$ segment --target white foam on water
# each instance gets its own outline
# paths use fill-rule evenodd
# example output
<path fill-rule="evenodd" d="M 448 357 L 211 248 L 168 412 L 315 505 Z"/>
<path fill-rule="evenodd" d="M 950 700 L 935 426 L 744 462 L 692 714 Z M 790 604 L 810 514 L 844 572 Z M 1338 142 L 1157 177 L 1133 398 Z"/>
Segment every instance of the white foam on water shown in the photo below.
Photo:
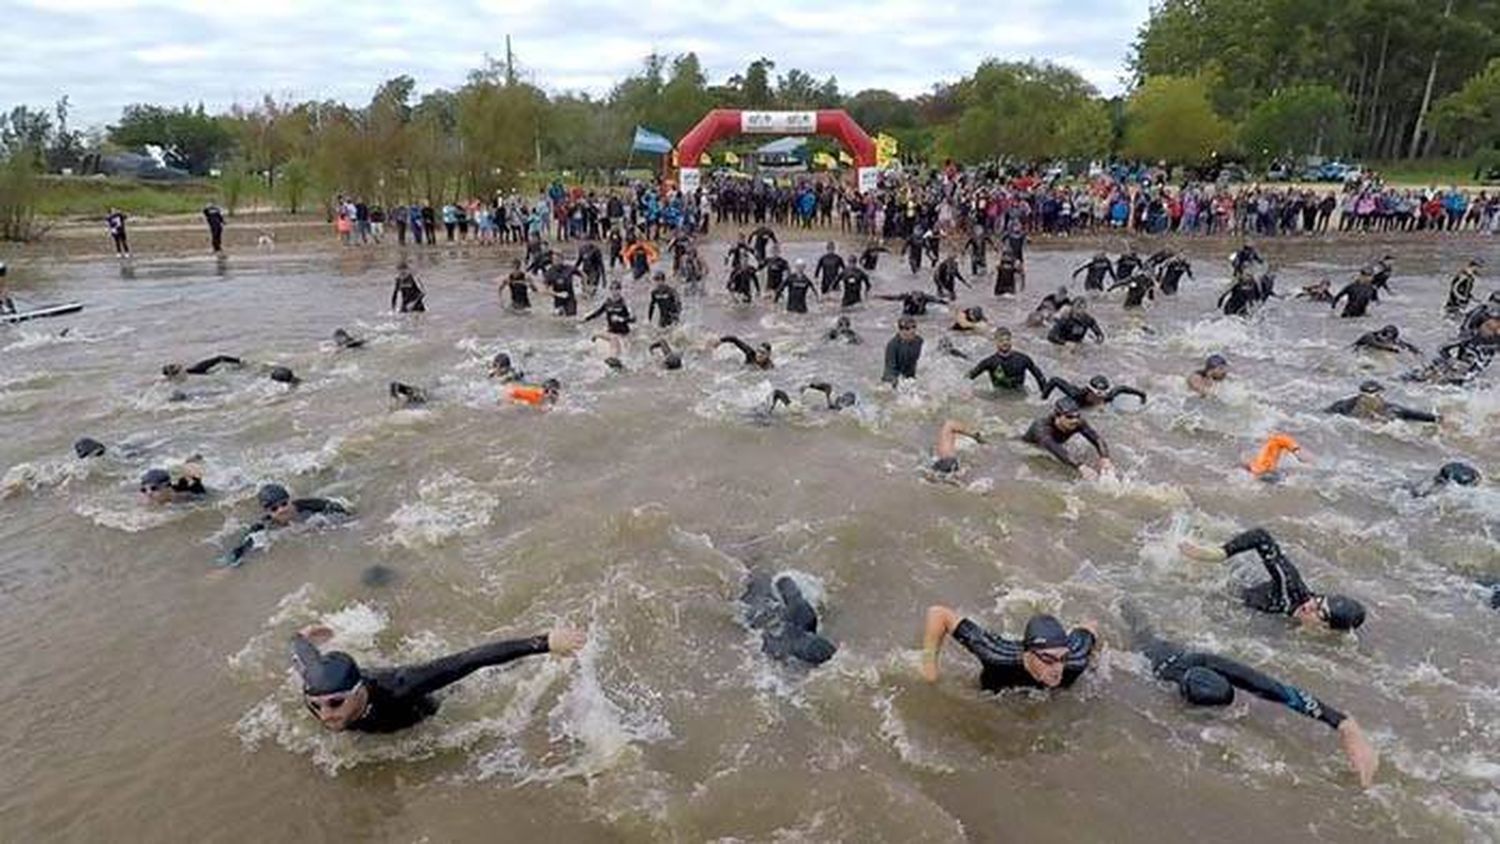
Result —
<path fill-rule="evenodd" d="M 394 530 L 381 539 L 381 543 L 397 545 L 410 550 L 438 547 L 455 538 L 475 535 L 490 524 L 500 500 L 494 493 L 470 479 L 447 471 L 419 482 L 416 499 L 409 498 L 386 519 L 386 523 L 394 526 Z"/>

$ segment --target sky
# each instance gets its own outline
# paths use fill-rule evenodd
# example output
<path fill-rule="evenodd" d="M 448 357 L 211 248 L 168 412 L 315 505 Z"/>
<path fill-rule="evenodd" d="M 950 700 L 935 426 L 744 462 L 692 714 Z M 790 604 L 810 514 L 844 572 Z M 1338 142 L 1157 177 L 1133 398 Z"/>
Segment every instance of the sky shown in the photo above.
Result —
<path fill-rule="evenodd" d="M 280 100 L 334 99 L 364 105 L 381 81 L 404 73 L 416 79 L 418 92 L 455 87 L 489 55 L 503 57 L 508 33 L 519 65 L 531 81 L 551 92 L 580 91 L 604 96 L 615 82 L 638 69 L 645 54 L 697 52 L 711 85 L 722 81 L 762 55 L 777 62 L 775 74 L 797 67 L 820 79 L 834 75 L 845 93 L 881 87 L 909 97 L 968 74 L 984 59 L 1045 59 L 1074 68 L 1107 95 L 1121 91 L 1128 48 L 1148 12 L 1148 0 L 778 0 L 707 2 L 647 0 L 421 0 L 396 3 L 347 0 L 2 0 L 8 8 L 0 37 L 0 107 L 48 107 L 65 93 L 71 100 L 74 126 L 98 126 L 117 119 L 123 105 L 138 102 L 172 105 L 202 101 L 211 112 L 257 101 L 268 93 Z"/>

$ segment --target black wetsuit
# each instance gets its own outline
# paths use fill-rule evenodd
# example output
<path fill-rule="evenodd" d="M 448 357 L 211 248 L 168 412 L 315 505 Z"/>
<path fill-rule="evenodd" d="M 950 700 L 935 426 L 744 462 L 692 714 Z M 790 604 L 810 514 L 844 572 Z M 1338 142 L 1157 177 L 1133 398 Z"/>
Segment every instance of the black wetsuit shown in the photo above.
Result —
<path fill-rule="evenodd" d="M 1024 248 L 1027 238 L 1026 234 L 1018 228 L 1014 228 L 1003 235 L 1001 239 L 1003 251 L 1012 256 L 1018 261 L 1024 261 Z"/>
<path fill-rule="evenodd" d="M 971 261 L 971 274 L 977 276 L 983 273 L 987 267 L 987 254 L 990 244 L 988 236 L 982 234 L 977 237 L 971 237 L 964 243 L 964 251 L 969 254 Z"/>
<path fill-rule="evenodd" d="M 1023 440 L 1044 449 L 1066 465 L 1077 469 L 1082 463 L 1073 458 L 1066 446 L 1067 441 L 1076 435 L 1081 435 L 1094 447 L 1100 458 L 1108 459 L 1109 455 L 1107 446 L 1102 439 L 1086 420 L 1080 420 L 1080 426 L 1070 432 L 1065 432 L 1056 427 L 1053 416 L 1049 415 L 1034 420 L 1023 436 Z"/>
<path fill-rule="evenodd" d="M 1231 255 L 1230 261 L 1233 274 L 1237 276 L 1247 267 L 1253 263 L 1264 263 L 1257 250 L 1249 246 L 1244 246 Z"/>
<path fill-rule="evenodd" d="M 1048 380 L 1043 387 L 1041 396 L 1044 400 L 1049 398 L 1053 391 L 1059 391 L 1076 402 L 1083 408 L 1096 407 L 1111 403 L 1121 395 L 1132 395 L 1145 402 L 1147 397 L 1144 392 L 1130 386 L 1116 386 L 1102 393 L 1089 386 L 1077 386 L 1059 377 L 1054 376 Z"/>
<path fill-rule="evenodd" d="M 210 205 L 202 211 L 210 231 L 212 248 L 214 252 L 222 252 L 222 237 L 225 224 L 223 213 L 217 206 Z"/>
<path fill-rule="evenodd" d="M 1448 297 L 1445 304 L 1445 311 L 1452 315 L 1460 314 L 1472 303 L 1475 275 L 1470 271 L 1462 270 L 1453 277 L 1450 282 Z"/>
<path fill-rule="evenodd" d="M 1142 260 L 1138 254 L 1132 251 L 1123 254 L 1116 260 L 1114 271 L 1117 280 L 1131 278 L 1143 265 Z"/>
<path fill-rule="evenodd" d="M 921 267 L 924 245 L 921 235 L 914 232 L 904 243 L 903 251 L 907 257 L 910 269 L 913 274 L 917 273 Z"/>
<path fill-rule="evenodd" d="M 1414 345 L 1397 337 L 1391 338 L 1378 331 L 1365 333 L 1354 342 L 1353 347 L 1378 351 L 1394 352 L 1398 353 L 1404 351 L 1420 354 L 1420 350 Z"/>
<path fill-rule="evenodd" d="M 1163 294 L 1168 296 L 1177 295 L 1181 279 L 1185 276 L 1189 278 L 1194 278 L 1190 263 L 1184 258 L 1180 256 L 1174 256 L 1166 261 L 1160 268 L 1159 286 Z"/>
<path fill-rule="evenodd" d="M 952 632 L 953 639 L 977 658 L 982 666 L 980 684 L 984 690 L 994 692 L 1012 688 L 1046 688 L 1026 671 L 1023 662 L 1024 647 L 1022 642 L 990 632 L 968 618 L 963 618 Z M 1059 688 L 1070 687 L 1090 666 L 1089 660 L 1096 646 L 1095 636 L 1084 628 L 1075 628 L 1068 634 L 1068 652 Z"/>
<path fill-rule="evenodd" d="M 845 260 L 835 252 L 827 252 L 819 259 L 815 268 L 814 277 L 819 282 L 820 294 L 827 295 L 838 282 L 845 268 Z"/>
<path fill-rule="evenodd" d="M 295 511 L 294 523 L 301 522 L 315 515 L 349 515 L 349 511 L 340 503 L 328 499 L 318 498 L 292 499 L 291 504 Z M 269 519 L 263 519 L 246 529 L 237 545 L 226 553 L 223 559 L 223 563 L 230 566 L 237 566 L 242 562 L 244 555 L 254 547 L 254 536 L 282 525 Z"/>
<path fill-rule="evenodd" d="M 1137 309 L 1143 307 L 1145 298 L 1151 298 L 1154 302 L 1155 292 L 1155 283 L 1152 277 L 1141 271 L 1111 286 L 1110 291 L 1123 287 L 1127 290 L 1122 308 Z"/>
<path fill-rule="evenodd" d="M 778 255 L 770 257 L 763 262 L 761 268 L 766 274 L 766 286 L 773 294 L 781 288 L 788 276 L 790 265 L 785 259 Z"/>
<path fill-rule="evenodd" d="M 424 300 L 426 296 L 412 274 L 408 272 L 402 272 L 397 276 L 391 297 L 390 308 L 397 309 L 398 296 L 400 301 L 399 312 L 421 312 L 426 310 Z"/>
<path fill-rule="evenodd" d="M 728 343 L 734 346 L 744 355 L 746 364 L 761 369 L 770 369 L 774 367 L 773 362 L 768 358 L 763 361 L 757 356 L 757 350 L 736 336 L 726 335 L 719 339 L 719 343 Z"/>
<path fill-rule="evenodd" d="M 726 286 L 736 300 L 742 303 L 750 303 L 755 295 L 759 295 L 760 287 L 758 275 L 755 268 L 751 266 L 744 266 L 732 271 Z"/>
<path fill-rule="evenodd" d="M 882 378 L 884 382 L 894 384 L 900 378 L 915 378 L 917 365 L 920 358 L 924 340 L 919 335 L 906 338 L 895 336 L 890 339 L 886 346 L 884 360 L 884 370 Z"/>
<path fill-rule="evenodd" d="M 1236 316 L 1247 315 L 1254 306 L 1260 302 L 1261 296 L 1261 289 L 1259 283 L 1249 276 L 1238 279 L 1220 298 L 1217 304 L 1225 315 Z"/>
<path fill-rule="evenodd" d="M 610 297 L 594 311 L 584 318 L 584 322 L 590 321 L 601 315 L 605 316 L 608 333 L 616 335 L 628 335 L 630 331 L 630 326 L 634 321 L 627 304 L 623 298 Z"/>
<path fill-rule="evenodd" d="M 982 374 L 988 374 L 992 387 L 997 390 L 1024 390 L 1025 377 L 1028 373 L 1032 375 L 1040 389 L 1045 390 L 1046 378 L 1033 359 L 1025 353 L 1013 349 L 1006 353 L 995 352 L 981 360 L 969 370 L 966 377 L 971 380 Z"/>
<path fill-rule="evenodd" d="M 877 270 L 879 255 L 889 251 L 883 246 L 878 244 L 867 247 L 861 254 L 859 260 L 860 267 L 867 271 Z"/>
<path fill-rule="evenodd" d="M 749 241 L 759 261 L 763 264 L 767 261 L 766 252 L 769 244 L 779 242 L 776 233 L 768 227 L 762 226 L 751 232 L 749 236 Z"/>
<path fill-rule="evenodd" d="M 1315 302 L 1322 303 L 1331 303 L 1333 300 L 1333 293 L 1326 287 L 1317 284 L 1304 286 L 1296 295 L 1295 298 L 1304 299 Z"/>
<path fill-rule="evenodd" d="M 578 255 L 574 266 L 582 275 L 586 290 L 592 296 L 602 282 L 606 271 L 603 254 L 599 247 L 593 243 L 586 243 L 579 247 Z"/>
<path fill-rule="evenodd" d="M 1103 291 L 1105 287 L 1104 279 L 1107 275 L 1111 280 L 1117 279 L 1113 264 L 1105 255 L 1098 255 L 1073 271 L 1072 277 L 1076 278 L 1078 274 L 1086 272 L 1085 283 L 1085 290 Z"/>
<path fill-rule="evenodd" d="M 1048 341 L 1058 345 L 1064 345 L 1068 343 L 1082 343 L 1090 333 L 1094 334 L 1099 342 L 1103 342 L 1104 335 L 1097 321 L 1090 314 L 1071 311 L 1055 321 L 1047 337 Z"/>
<path fill-rule="evenodd" d="M 1379 301 L 1378 292 L 1375 284 L 1367 280 L 1356 280 L 1345 287 L 1336 295 L 1331 303 L 1331 307 L 1337 308 L 1339 300 L 1348 298 L 1340 317 L 1345 318 L 1365 317 L 1369 304 Z"/>
<path fill-rule="evenodd" d="M 571 268 L 563 268 L 559 267 L 548 272 L 544 277 L 544 284 L 550 289 L 553 299 L 554 313 L 563 316 L 577 316 L 577 302 L 573 279 L 574 273 Z"/>
<path fill-rule="evenodd" d="M 1379 397 L 1368 397 L 1364 395 L 1357 395 L 1336 401 L 1326 408 L 1326 412 L 1355 417 L 1373 419 L 1394 419 L 1432 423 L 1438 422 L 1438 418 L 1435 414 L 1404 407 L 1387 401 Z M 1361 401 L 1372 398 L 1374 401 Z"/>
<path fill-rule="evenodd" d="M 524 311 L 531 309 L 531 302 L 529 297 L 530 284 L 525 271 L 517 270 L 510 273 L 505 282 L 509 291 L 511 302 L 511 307 L 516 310 Z"/>
<path fill-rule="evenodd" d="M 787 303 L 787 311 L 793 313 L 808 313 L 807 296 L 813 288 L 813 283 L 805 275 L 798 273 L 787 278 L 785 282 L 775 293 L 775 301 L 779 301 L 785 292 Z"/>
<path fill-rule="evenodd" d="M 411 727 L 436 713 L 440 703 L 430 695 L 482 668 L 502 665 L 524 657 L 549 653 L 548 636 L 542 635 L 525 639 L 493 642 L 420 664 L 362 671 L 362 679 L 369 693 L 369 706 L 360 716 L 348 724 L 347 729 L 367 733 L 390 733 Z"/>
<path fill-rule="evenodd" d="M 243 362 L 238 358 L 226 355 L 218 355 L 199 361 L 182 369 L 184 374 L 197 375 L 211 374 L 212 370 L 221 365 L 241 366 Z"/>
<path fill-rule="evenodd" d="M 806 600 L 791 577 L 776 578 L 774 582 L 768 573 L 754 572 L 747 583 L 745 592 L 741 599 L 746 604 L 746 620 L 751 627 L 762 631 L 762 651 L 781 662 L 791 657 L 813 665 L 824 663 L 836 650 L 836 646 L 818 633 L 818 618 L 815 610 Z"/>
<path fill-rule="evenodd" d="M 970 286 L 961 273 L 956 258 L 950 257 L 939 262 L 933 272 L 933 282 L 937 290 L 938 295 L 949 301 L 956 299 L 956 285 L 961 282 L 966 286 Z"/>
<path fill-rule="evenodd" d="M 658 327 L 663 328 L 669 328 L 679 322 L 681 311 L 681 303 L 677 292 L 670 286 L 664 283 L 659 283 L 652 289 L 648 309 L 648 321 L 656 318 Z"/>
<path fill-rule="evenodd" d="M 903 315 L 912 316 L 926 316 L 928 304 L 948 304 L 947 300 L 932 296 L 922 291 L 909 291 L 909 292 L 897 295 L 880 295 L 874 298 L 890 301 L 898 301 L 902 303 Z"/>
<path fill-rule="evenodd" d="M 1345 720 L 1344 714 L 1297 687 L 1279 681 L 1242 663 L 1213 654 L 1189 650 L 1178 644 L 1159 638 L 1141 620 L 1135 619 L 1131 622 L 1132 647 L 1144 654 L 1151 663 L 1153 674 L 1164 681 L 1180 683 L 1189 669 L 1197 668 L 1210 670 L 1224 678 L 1230 685 L 1324 723 L 1335 729 Z"/>
<path fill-rule="evenodd" d="M 739 242 L 731 246 L 726 256 L 726 261 L 732 270 L 738 270 L 752 262 L 748 260 L 756 255 L 754 251 L 747 243 Z"/>
<path fill-rule="evenodd" d="M 1291 615 L 1313 595 L 1307 588 L 1296 567 L 1284 554 L 1273 537 L 1262 528 L 1254 528 L 1232 538 L 1222 546 L 1224 553 L 1230 557 L 1252 549 L 1258 554 L 1271 579 L 1255 586 L 1242 589 L 1241 595 L 1246 605 L 1265 613 Z"/>
<path fill-rule="evenodd" d="M 1372 264 L 1370 268 L 1371 283 L 1375 288 L 1390 293 L 1389 281 L 1394 269 L 1382 259 Z"/>
<path fill-rule="evenodd" d="M 841 276 L 838 283 L 842 289 L 841 307 L 851 307 L 861 303 L 865 293 L 872 289 L 872 285 L 868 275 L 864 270 L 856 266 L 847 266 Z"/>
<path fill-rule="evenodd" d="M 997 263 L 997 269 L 993 290 L 994 296 L 1013 295 L 1019 292 L 1022 285 L 1018 261 L 1007 252 L 1002 253 Z"/>

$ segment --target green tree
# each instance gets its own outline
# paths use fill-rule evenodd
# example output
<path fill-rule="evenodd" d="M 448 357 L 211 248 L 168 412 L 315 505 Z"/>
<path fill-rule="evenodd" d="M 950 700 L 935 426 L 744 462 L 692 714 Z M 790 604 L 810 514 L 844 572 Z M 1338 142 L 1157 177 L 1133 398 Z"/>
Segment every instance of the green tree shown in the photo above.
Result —
<path fill-rule="evenodd" d="M 873 133 L 895 129 L 911 128 L 917 126 L 917 110 L 915 104 L 890 91 L 879 89 L 865 89 L 846 99 L 844 106 L 852 118 L 868 131 Z"/>
<path fill-rule="evenodd" d="M 36 203 L 40 192 L 35 164 L 42 154 L 42 150 L 7 146 L 6 155 L 0 162 L 0 240 L 27 241 L 35 236 Z"/>
<path fill-rule="evenodd" d="M 1339 92 L 1326 85 L 1302 85 L 1278 91 L 1251 110 L 1239 132 L 1240 146 L 1251 158 L 1263 161 L 1275 157 L 1333 154 L 1343 154 L 1346 150 L 1350 134 L 1347 102 Z"/>
<path fill-rule="evenodd" d="M 298 213 L 306 195 L 310 180 L 309 169 L 305 160 L 295 157 L 281 167 L 280 190 L 285 207 L 293 215 Z"/>
<path fill-rule="evenodd" d="M 1231 125 L 1215 113 L 1209 101 L 1207 80 L 1202 76 L 1158 76 L 1150 78 L 1132 93 L 1126 105 L 1125 154 L 1134 158 L 1178 164 L 1201 164 L 1226 151 L 1231 138 Z"/>
<path fill-rule="evenodd" d="M 1500 146 L 1500 58 L 1493 59 L 1484 71 L 1474 76 L 1459 90 L 1439 101 L 1433 108 L 1433 129 L 1449 150 L 1462 154 L 1468 154 L 1475 151 Z"/>
<path fill-rule="evenodd" d="M 128 148 L 140 148 L 150 145 L 159 146 L 168 165 L 186 170 L 195 175 L 205 175 L 232 148 L 234 140 L 228 128 L 215 117 L 208 115 L 201 103 L 195 109 L 185 106 L 174 110 L 152 105 L 137 104 L 125 107 L 119 123 L 109 128 L 110 141 Z"/>
<path fill-rule="evenodd" d="M 1074 71 L 1046 62 L 1001 62 L 990 60 L 980 65 L 973 76 L 962 80 L 954 87 L 961 110 L 956 120 L 941 136 L 940 149 L 957 159 L 976 161 L 1005 157 L 1028 161 L 1039 161 L 1058 156 L 1091 157 L 1105 154 L 1110 136 L 1108 115 L 1098 99 L 1096 90 Z"/>
<path fill-rule="evenodd" d="M 229 216 L 234 216 L 243 200 L 249 176 L 245 163 L 237 160 L 226 165 L 219 178 L 219 189 L 224 208 Z"/>

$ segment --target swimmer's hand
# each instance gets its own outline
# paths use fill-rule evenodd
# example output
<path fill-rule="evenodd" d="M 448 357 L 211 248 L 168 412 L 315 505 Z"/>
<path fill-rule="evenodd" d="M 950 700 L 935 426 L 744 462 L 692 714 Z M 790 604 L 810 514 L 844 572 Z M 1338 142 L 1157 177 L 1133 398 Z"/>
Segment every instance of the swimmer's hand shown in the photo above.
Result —
<path fill-rule="evenodd" d="M 1098 479 L 1099 473 L 1093 467 L 1086 464 L 1081 464 L 1077 466 L 1078 472 L 1083 479 L 1091 481 Z"/>
<path fill-rule="evenodd" d="M 1099 458 L 1097 470 L 1099 474 L 1109 473 L 1113 473 L 1115 469 L 1114 465 L 1109 458 Z"/>
<path fill-rule="evenodd" d="M 585 632 L 569 628 L 556 628 L 548 633 L 547 637 L 549 653 L 562 656 L 569 655 L 581 649 L 587 642 L 587 636 Z"/>
<path fill-rule="evenodd" d="M 1338 728 L 1340 741 L 1351 768 L 1359 777 L 1362 788 L 1367 788 L 1372 784 L 1379 765 L 1379 754 L 1368 741 L 1358 723 L 1353 718 L 1346 718 Z"/>
<path fill-rule="evenodd" d="M 1222 562 L 1227 559 L 1227 555 L 1222 548 L 1200 545 L 1190 540 L 1182 540 L 1179 544 L 1179 551 L 1187 558 L 1202 562 Z"/>
<path fill-rule="evenodd" d="M 334 631 L 329 626 L 322 624 L 312 624 L 299 629 L 298 634 L 312 644 L 321 646 L 331 640 L 334 635 Z"/>

